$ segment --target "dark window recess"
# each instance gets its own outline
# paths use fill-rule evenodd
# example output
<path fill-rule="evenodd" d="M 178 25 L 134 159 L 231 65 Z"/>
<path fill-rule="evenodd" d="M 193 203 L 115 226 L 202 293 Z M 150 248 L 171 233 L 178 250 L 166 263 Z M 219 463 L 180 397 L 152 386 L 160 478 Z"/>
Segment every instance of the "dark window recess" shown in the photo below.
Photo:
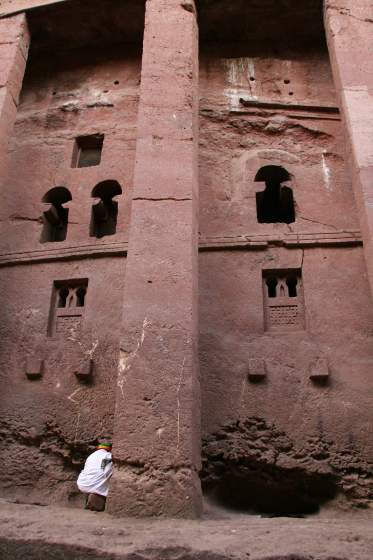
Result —
<path fill-rule="evenodd" d="M 301 270 L 293 269 L 287 270 L 279 270 L 263 271 L 264 312 L 265 322 L 267 330 L 296 330 L 303 329 L 305 325 L 304 302 Z"/>
<path fill-rule="evenodd" d="M 65 240 L 67 235 L 68 221 L 68 216 L 69 210 L 63 206 L 63 205 L 72 200 L 71 194 L 67 188 L 63 187 L 55 187 L 48 191 L 41 201 L 49 205 L 49 208 L 43 212 L 43 228 L 40 241 L 42 242 L 60 242 Z"/>
<path fill-rule="evenodd" d="M 73 339 L 80 335 L 84 313 L 85 301 L 88 285 L 88 279 L 79 280 L 59 281 L 54 283 L 48 332 L 50 336 L 58 335 Z"/>
<path fill-rule="evenodd" d="M 65 308 L 67 305 L 67 298 L 69 294 L 69 288 L 65 287 L 62 287 L 57 290 L 58 297 L 57 295 L 57 307 L 60 308 Z"/>
<path fill-rule="evenodd" d="M 286 279 L 286 283 L 288 288 L 288 296 L 294 298 L 298 297 L 297 296 L 297 292 L 298 278 L 294 276 L 291 276 Z"/>
<path fill-rule="evenodd" d="M 100 165 L 104 138 L 104 134 L 95 134 L 97 135 L 83 136 L 76 138 L 73 151 L 72 163 L 72 167 L 77 168 L 95 166 Z"/>
<path fill-rule="evenodd" d="M 90 231 L 90 235 L 94 237 L 100 238 L 105 236 L 112 235 L 116 233 L 118 211 L 118 202 L 112 198 L 122 194 L 122 190 L 118 182 L 113 180 L 107 180 L 96 185 L 92 192 L 92 197 L 98 199 L 97 203 L 93 204 L 92 211 Z"/>
<path fill-rule="evenodd" d="M 278 283 L 277 278 L 273 277 L 269 277 L 266 281 L 266 283 L 268 291 L 268 296 L 269 298 L 273 298 L 277 296 L 276 292 L 277 285 Z"/>
<path fill-rule="evenodd" d="M 79 307 L 84 307 L 85 303 L 86 289 L 85 287 L 79 287 L 76 291 L 76 306 Z"/>
<path fill-rule="evenodd" d="M 293 193 L 291 188 L 286 186 L 282 186 L 282 183 L 291 180 L 290 174 L 282 166 L 265 166 L 259 170 L 255 178 L 255 182 L 265 182 L 265 187 L 264 191 L 256 193 L 257 218 L 259 223 L 293 223 L 295 220 L 295 214 Z"/>

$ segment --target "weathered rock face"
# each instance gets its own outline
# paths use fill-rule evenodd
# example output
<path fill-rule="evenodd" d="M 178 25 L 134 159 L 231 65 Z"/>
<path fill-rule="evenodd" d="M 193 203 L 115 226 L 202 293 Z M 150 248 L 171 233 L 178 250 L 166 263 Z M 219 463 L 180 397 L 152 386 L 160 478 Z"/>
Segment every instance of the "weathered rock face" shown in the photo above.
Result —
<path fill-rule="evenodd" d="M 200 384 L 203 455 L 201 477 L 205 489 L 228 507 L 274 513 L 306 513 L 343 494 L 345 504 L 366 507 L 373 498 L 371 471 L 373 459 L 372 417 L 373 309 L 364 254 L 369 227 L 360 232 L 362 200 L 356 209 L 342 121 L 323 32 L 322 1 L 180 2 L 170 0 L 148 3 L 148 34 L 142 50 L 145 3 L 77 0 L 33 10 L 28 19 L 33 41 L 7 159 L 0 162 L 2 193 L 0 216 L 0 258 L 2 286 L 0 431 L 9 448 L 0 485 L 4 495 L 45 503 L 79 501 L 75 486 L 76 473 L 101 434 L 114 435 L 117 447 L 116 502 L 112 501 L 112 512 L 183 514 L 199 508 L 186 504 L 192 494 L 199 504 Z M 20 84 L 21 64 L 0 86 L 0 95 Z M 197 281 L 197 149 L 199 162 L 199 287 Z M 199 60 L 199 144 L 197 130 L 197 64 Z M 130 273 L 125 277 L 126 255 L 133 247 Z M 198 60 L 196 22 L 197 15 L 200 35 Z M 197 295 L 200 327 L 197 342 Z"/>
<path fill-rule="evenodd" d="M 369 473 L 373 451 L 370 433 L 370 365 L 372 361 L 372 307 L 362 247 L 355 243 L 360 235 L 349 170 L 345 160 L 344 134 L 323 34 L 314 34 L 320 19 L 311 16 L 305 33 L 306 41 L 293 48 L 292 39 L 303 16 L 315 3 L 300 2 L 284 26 L 273 27 L 268 2 L 253 3 L 252 21 L 240 3 L 241 19 L 234 13 L 239 3 L 229 3 L 222 28 L 217 25 L 222 2 L 211 5 L 201 2 L 200 139 L 200 228 L 203 251 L 200 255 L 200 341 L 204 447 L 203 482 L 225 505 L 264 510 L 312 508 L 314 498 L 318 504 L 341 492 L 355 505 L 367 505 L 372 497 L 372 483 Z M 290 223 L 259 223 L 258 196 L 266 188 L 259 173 L 267 166 L 280 166 L 291 175 L 286 185 L 292 189 L 295 203 L 295 220 Z M 290 271 L 301 271 L 303 292 L 298 294 L 299 327 L 294 327 L 293 300 L 270 292 L 271 274 L 277 290 L 284 290 L 283 280 Z M 288 444 L 288 450 L 277 449 L 283 439 Z M 234 29 L 237 41 L 231 42 L 230 30 Z M 273 42 L 268 41 L 268 29 L 273 33 Z M 281 11 L 279 3 L 271 9 Z"/>
<path fill-rule="evenodd" d="M 249 418 L 224 426 L 214 434 L 206 437 L 203 444 L 203 461 L 202 480 L 205 490 L 228 507 L 280 515 L 312 513 L 318 511 L 320 506 L 336 497 L 338 493 L 344 495 L 351 504 L 363 507 L 369 506 L 373 490 L 372 465 L 363 459 L 360 452 L 352 443 L 343 449 L 324 437 L 305 438 L 302 447 L 296 447 L 287 435 L 259 418 Z"/>
<path fill-rule="evenodd" d="M 113 432 L 114 399 L 119 351 L 118 331 L 121 321 L 124 277 L 130 210 L 141 58 L 141 45 L 135 43 L 102 49 L 97 45 L 63 54 L 60 47 L 51 63 L 50 54 L 43 49 L 36 21 L 32 26 L 35 39 L 28 64 L 9 157 L 8 174 L 1 176 L 3 199 L 1 214 L 1 258 L 12 265 L 2 269 L 2 293 L 6 295 L 2 304 L 0 373 L 2 389 L 0 430 L 10 452 L 3 460 L 6 473 L 2 481 L 2 494 L 36 502 L 74 502 L 77 492 L 75 481 L 78 471 L 99 437 Z M 117 196 L 118 208 L 115 235 L 95 237 L 92 225 L 92 207 L 101 200 L 92 196 L 93 190 L 101 181 L 117 181 L 123 193 Z M 63 206 L 69 211 L 66 239 L 60 242 L 44 239 L 45 221 L 42 214 L 52 206 L 42 200 L 51 189 L 60 186 L 68 189 L 72 199 Z M 77 138 L 99 134 L 104 135 L 100 165 L 76 168 L 73 162 Z M 66 287 L 76 297 L 79 286 L 84 290 L 83 302 L 66 299 L 62 308 L 58 298 Z M 50 20 L 51 29 L 57 24 L 58 14 Z"/>

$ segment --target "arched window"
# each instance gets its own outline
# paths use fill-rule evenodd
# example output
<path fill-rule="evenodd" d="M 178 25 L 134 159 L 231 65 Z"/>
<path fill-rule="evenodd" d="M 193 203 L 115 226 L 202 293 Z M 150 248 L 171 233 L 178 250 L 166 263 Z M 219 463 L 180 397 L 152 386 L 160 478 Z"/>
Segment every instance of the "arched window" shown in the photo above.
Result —
<path fill-rule="evenodd" d="M 92 197 L 99 199 L 97 203 L 92 206 L 92 215 L 91 220 L 90 235 L 99 238 L 117 233 L 116 232 L 118 209 L 118 202 L 112 198 L 122 194 L 122 190 L 118 182 L 113 180 L 106 180 L 96 185 L 92 191 Z"/>
<path fill-rule="evenodd" d="M 43 242 L 57 242 L 64 241 L 67 235 L 68 219 L 68 208 L 64 208 L 63 205 L 72 200 L 71 194 L 67 188 L 63 187 L 54 187 L 46 193 L 42 200 L 43 203 L 49 204 L 49 208 L 43 212 L 43 219 L 44 225 L 40 241 Z"/>
<path fill-rule="evenodd" d="M 255 182 L 265 182 L 265 190 L 256 194 L 257 218 L 259 223 L 291 223 L 295 221 L 295 215 L 293 193 L 291 188 L 286 186 L 282 186 L 283 182 L 289 181 L 291 177 L 287 170 L 280 166 L 269 165 L 261 168 L 258 172 L 255 178 Z"/>

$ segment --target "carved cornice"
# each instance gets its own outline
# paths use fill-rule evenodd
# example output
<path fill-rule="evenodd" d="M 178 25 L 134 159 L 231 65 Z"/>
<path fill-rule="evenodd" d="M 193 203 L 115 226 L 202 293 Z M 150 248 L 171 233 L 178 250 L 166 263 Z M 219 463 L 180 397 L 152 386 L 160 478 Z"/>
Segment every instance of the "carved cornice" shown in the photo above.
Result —
<path fill-rule="evenodd" d="M 345 230 L 341 231 L 316 233 L 286 233 L 282 235 L 264 234 L 225 236 L 201 236 L 199 242 L 199 251 L 234 250 L 264 250 L 273 246 L 280 246 L 288 248 L 336 247 L 361 246 L 363 243 L 360 231 L 356 230 Z M 128 249 L 128 241 L 94 244 L 83 244 L 59 247 L 52 243 L 38 250 L 0 253 L 0 267 L 32 263 L 71 260 L 89 258 L 126 257 Z"/>

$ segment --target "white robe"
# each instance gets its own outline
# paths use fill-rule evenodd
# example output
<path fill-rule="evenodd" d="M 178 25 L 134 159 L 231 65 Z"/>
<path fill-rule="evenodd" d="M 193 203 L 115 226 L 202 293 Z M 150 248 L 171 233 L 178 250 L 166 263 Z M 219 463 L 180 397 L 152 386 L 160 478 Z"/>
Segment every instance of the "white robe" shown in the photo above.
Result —
<path fill-rule="evenodd" d="M 85 463 L 84 469 L 80 473 L 77 481 L 77 485 L 80 491 L 84 493 L 92 493 L 101 495 L 106 497 L 108 494 L 109 484 L 109 480 L 112 474 L 113 467 L 112 462 L 112 454 L 103 449 L 99 449 L 89 455 Z"/>

